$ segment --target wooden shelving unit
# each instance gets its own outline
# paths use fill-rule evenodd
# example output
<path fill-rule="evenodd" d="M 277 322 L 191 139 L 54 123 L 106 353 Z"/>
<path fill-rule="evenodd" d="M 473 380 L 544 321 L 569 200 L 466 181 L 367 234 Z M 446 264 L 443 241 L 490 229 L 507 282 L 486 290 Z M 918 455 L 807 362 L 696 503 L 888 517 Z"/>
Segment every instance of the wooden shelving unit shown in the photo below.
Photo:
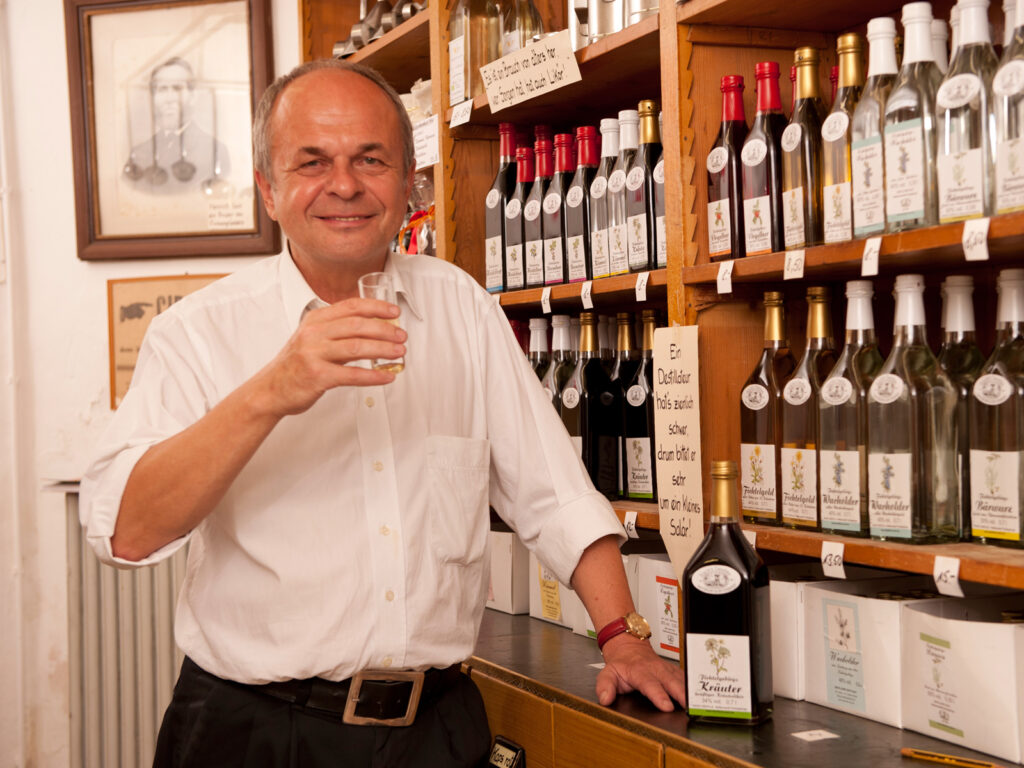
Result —
<path fill-rule="evenodd" d="M 596 306 L 608 304 L 632 304 L 638 309 L 647 307 L 636 302 L 635 291 L 640 272 L 603 278 L 592 281 L 592 298 Z M 513 311 L 524 309 L 533 312 L 537 311 L 541 303 L 543 288 L 531 288 L 499 294 L 501 305 L 508 310 Z M 551 301 L 553 309 L 578 311 L 583 308 L 581 296 L 583 283 L 551 285 Z M 666 296 L 668 276 L 666 268 L 648 272 L 647 299 L 653 307 L 662 307 Z"/>
<path fill-rule="evenodd" d="M 370 66 L 380 71 L 399 92 L 407 92 L 417 79 L 430 79 L 430 53 L 429 12 L 420 12 L 350 56 L 349 60 Z"/>

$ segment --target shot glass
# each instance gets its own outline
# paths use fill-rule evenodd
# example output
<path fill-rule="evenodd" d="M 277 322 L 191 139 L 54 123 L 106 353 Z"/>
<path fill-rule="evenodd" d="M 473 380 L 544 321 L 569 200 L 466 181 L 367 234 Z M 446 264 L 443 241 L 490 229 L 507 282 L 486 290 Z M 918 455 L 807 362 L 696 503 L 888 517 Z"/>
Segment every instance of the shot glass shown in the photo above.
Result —
<path fill-rule="evenodd" d="M 372 272 L 361 276 L 358 281 L 359 295 L 364 298 L 376 299 L 393 304 L 397 304 L 394 284 L 390 275 L 383 272 Z M 392 359 L 372 359 L 371 364 L 374 369 L 397 373 L 404 369 L 404 357 Z M 398 326 L 398 318 L 388 320 Z"/>

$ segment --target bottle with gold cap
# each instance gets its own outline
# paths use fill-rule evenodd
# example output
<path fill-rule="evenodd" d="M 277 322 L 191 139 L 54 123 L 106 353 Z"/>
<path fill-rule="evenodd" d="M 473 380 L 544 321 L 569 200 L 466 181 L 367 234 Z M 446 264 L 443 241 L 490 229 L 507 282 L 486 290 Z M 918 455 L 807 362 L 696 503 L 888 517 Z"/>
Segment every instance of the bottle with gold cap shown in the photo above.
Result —
<path fill-rule="evenodd" d="M 609 368 L 609 377 L 613 385 L 618 388 L 619 400 L 621 406 L 626 388 L 640 362 L 640 358 L 635 348 L 633 340 L 633 316 L 627 312 L 621 312 L 616 314 L 615 322 L 616 338 L 614 357 Z M 622 450 L 621 444 L 618 449 L 619 457 L 618 483 L 617 490 L 620 497 L 625 496 L 625 485 Z"/>
<path fill-rule="evenodd" d="M 769 570 L 740 530 L 736 490 L 737 470 L 733 461 L 712 461 L 712 503 L 710 523 L 706 536 L 683 571 L 683 627 L 686 639 L 685 670 L 687 689 L 687 712 L 691 721 L 751 725 L 769 719 L 773 708 Z"/>
<path fill-rule="evenodd" d="M 741 508 L 744 521 L 767 524 L 781 523 L 779 447 L 781 443 L 781 418 L 782 384 L 795 368 L 795 362 L 787 341 L 783 297 L 781 292 L 769 291 L 764 294 L 765 323 L 764 328 L 764 346 L 761 356 L 741 391 L 740 404 L 741 457 Z"/>
<path fill-rule="evenodd" d="M 657 485 L 655 473 L 654 412 L 653 387 L 654 383 L 653 356 L 654 333 L 656 325 L 656 314 L 654 310 L 642 310 L 642 341 L 639 365 L 629 379 L 621 378 L 624 392 L 622 453 L 624 497 L 630 499 L 657 500 Z"/>
<path fill-rule="evenodd" d="M 840 35 L 837 45 L 839 60 L 838 87 L 831 111 L 822 126 L 823 225 L 824 243 L 840 242 L 852 239 L 853 233 L 852 205 L 851 130 L 852 117 L 864 85 L 863 40 L 857 33 Z"/>
<path fill-rule="evenodd" d="M 639 122 L 639 146 L 626 176 L 626 202 L 628 257 L 629 270 L 633 272 L 644 271 L 656 268 L 657 260 L 656 216 L 654 206 L 654 171 L 662 150 L 657 119 L 657 104 L 651 100 L 642 100 L 638 104 Z"/>
<path fill-rule="evenodd" d="M 794 60 L 797 71 L 795 102 L 791 119 L 783 134 L 781 143 L 782 151 L 783 226 L 785 248 L 791 250 L 819 244 L 823 241 L 822 228 L 822 123 L 825 117 L 825 108 L 820 95 L 818 66 L 819 58 L 817 50 L 811 47 L 803 47 L 796 50 Z"/>

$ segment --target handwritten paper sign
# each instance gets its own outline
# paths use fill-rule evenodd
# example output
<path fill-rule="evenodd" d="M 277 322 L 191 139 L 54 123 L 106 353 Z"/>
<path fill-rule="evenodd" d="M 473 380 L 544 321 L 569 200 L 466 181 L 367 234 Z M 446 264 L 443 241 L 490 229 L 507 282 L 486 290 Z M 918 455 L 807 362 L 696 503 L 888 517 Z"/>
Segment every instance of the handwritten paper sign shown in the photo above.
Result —
<path fill-rule="evenodd" d="M 825 576 L 832 578 L 842 579 L 846 578 L 844 563 L 844 544 L 840 542 L 830 541 L 822 541 L 820 557 L 823 570 Z"/>
<path fill-rule="evenodd" d="M 987 217 L 965 221 L 962 236 L 962 245 L 966 261 L 977 261 L 988 260 L 989 256 L 987 245 L 987 239 L 990 219 Z"/>
<path fill-rule="evenodd" d="M 593 309 L 592 290 L 593 281 L 589 280 L 583 283 L 581 287 L 581 299 L 582 305 L 585 310 Z"/>
<path fill-rule="evenodd" d="M 732 282 L 731 278 L 734 262 L 733 260 L 729 260 L 720 262 L 716 280 L 717 290 L 719 294 L 725 294 L 732 293 Z"/>
<path fill-rule="evenodd" d="M 649 278 L 649 272 L 642 272 L 637 274 L 637 279 L 635 285 L 635 295 L 637 302 L 644 302 L 647 298 L 647 286 Z"/>
<path fill-rule="evenodd" d="M 804 274 L 805 256 L 805 251 L 802 249 L 787 252 L 784 264 L 784 280 L 797 279 L 802 279 Z"/>
<path fill-rule="evenodd" d="M 490 108 L 492 113 L 582 80 L 572 48 L 568 30 L 553 34 L 481 67 L 480 71 L 485 87 Z"/>
<path fill-rule="evenodd" d="M 937 589 L 940 593 L 948 596 L 963 597 L 964 594 L 959 582 L 960 558 L 945 556 L 935 556 L 933 566 L 933 576 Z"/>
<path fill-rule="evenodd" d="M 543 314 L 551 314 L 551 293 L 552 289 L 551 286 L 547 286 L 542 289 L 541 301 Z"/>
<path fill-rule="evenodd" d="M 878 269 L 881 240 L 881 236 L 870 237 L 865 240 L 862 256 L 862 260 L 861 277 L 877 276 Z"/>
<path fill-rule="evenodd" d="M 439 162 L 438 116 L 434 115 L 416 122 L 413 128 L 416 168 L 421 169 L 426 168 Z"/>
<path fill-rule="evenodd" d="M 471 117 L 473 106 L 473 100 L 467 100 L 452 108 L 452 115 L 449 127 L 454 128 L 460 125 L 468 123 Z"/>
<path fill-rule="evenodd" d="M 704 536 L 700 436 L 698 347 L 698 326 L 677 326 L 656 329 L 654 339 L 654 371 L 656 470 L 658 479 L 658 505 L 661 534 L 677 577 L 681 581 L 684 568 Z"/>

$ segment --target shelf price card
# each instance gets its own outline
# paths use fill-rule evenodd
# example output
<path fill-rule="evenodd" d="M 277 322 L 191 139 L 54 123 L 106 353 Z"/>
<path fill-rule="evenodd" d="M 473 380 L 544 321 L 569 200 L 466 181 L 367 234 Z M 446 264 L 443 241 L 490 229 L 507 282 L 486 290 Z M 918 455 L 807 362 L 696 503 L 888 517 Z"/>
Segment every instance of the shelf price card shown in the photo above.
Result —
<path fill-rule="evenodd" d="M 571 44 L 568 30 L 563 30 L 555 34 L 532 43 L 481 67 L 480 72 L 486 90 L 488 102 L 492 113 L 555 90 L 582 79 Z"/>

